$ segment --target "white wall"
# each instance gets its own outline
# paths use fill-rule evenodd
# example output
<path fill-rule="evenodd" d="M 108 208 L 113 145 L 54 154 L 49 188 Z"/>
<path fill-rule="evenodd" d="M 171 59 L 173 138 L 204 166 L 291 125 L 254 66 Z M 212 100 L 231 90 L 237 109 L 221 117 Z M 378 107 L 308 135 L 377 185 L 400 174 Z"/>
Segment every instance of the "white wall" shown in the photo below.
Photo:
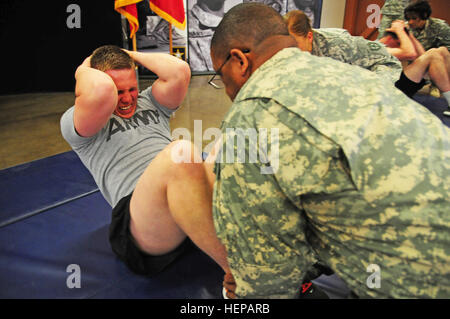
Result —
<path fill-rule="evenodd" d="M 323 0 L 322 9 L 321 21 L 320 28 L 342 28 L 343 26 L 345 12 L 345 8 L 346 0 Z"/>

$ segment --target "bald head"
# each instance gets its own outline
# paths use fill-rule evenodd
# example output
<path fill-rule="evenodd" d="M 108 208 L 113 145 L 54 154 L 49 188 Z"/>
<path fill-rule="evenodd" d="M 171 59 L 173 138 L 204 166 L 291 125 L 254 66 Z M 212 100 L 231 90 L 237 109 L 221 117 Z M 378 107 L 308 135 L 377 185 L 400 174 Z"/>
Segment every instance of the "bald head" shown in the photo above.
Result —
<path fill-rule="evenodd" d="M 231 8 L 225 15 L 215 31 L 211 44 L 211 50 L 218 58 L 220 53 L 225 57 L 231 48 L 251 48 L 256 46 L 271 36 L 282 35 L 290 35 L 281 15 L 271 7 L 260 3 L 242 3 Z"/>
<path fill-rule="evenodd" d="M 237 95 L 242 87 L 256 70 L 279 51 L 289 47 L 296 47 L 296 42 L 294 38 L 290 36 L 285 22 L 280 14 L 271 7 L 260 3 L 243 3 L 234 7 L 227 12 L 217 28 L 214 34 L 211 44 L 211 56 L 214 68 L 221 78 L 225 86 L 227 95 L 233 100 Z"/>

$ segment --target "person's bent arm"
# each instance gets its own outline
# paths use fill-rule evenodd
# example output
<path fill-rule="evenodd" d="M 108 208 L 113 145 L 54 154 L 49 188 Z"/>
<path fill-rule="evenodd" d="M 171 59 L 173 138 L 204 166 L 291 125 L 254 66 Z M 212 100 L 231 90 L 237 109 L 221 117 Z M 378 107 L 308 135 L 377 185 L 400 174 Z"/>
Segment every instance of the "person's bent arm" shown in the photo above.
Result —
<path fill-rule="evenodd" d="M 152 84 L 152 93 L 155 99 L 162 105 L 168 108 L 173 109 L 177 108 L 183 100 L 187 92 L 191 74 L 189 66 L 186 62 L 168 54 L 160 53 L 145 53 L 133 51 L 126 51 L 135 61 L 156 74 L 159 78 Z"/>
<path fill-rule="evenodd" d="M 76 94 L 74 117 L 74 125 L 77 132 L 80 136 L 89 137 L 94 135 L 104 127 L 114 110 L 117 104 L 117 89 L 111 77 L 105 73 L 96 69 L 90 67 L 90 56 L 77 69 L 75 75 L 76 81 L 75 96 Z"/>
<path fill-rule="evenodd" d="M 414 45 L 409 36 L 405 31 L 405 25 L 403 21 L 397 21 L 392 22 L 392 27 L 386 30 L 396 33 L 400 43 L 400 48 L 389 48 L 388 52 L 389 52 L 396 57 L 401 61 L 407 60 L 410 61 L 415 59 L 419 56 Z"/>
<path fill-rule="evenodd" d="M 417 57 L 418 57 L 425 53 L 426 51 L 423 47 L 421 43 L 416 39 L 412 32 L 409 33 L 409 38 L 411 42 L 412 42 L 417 53 Z"/>

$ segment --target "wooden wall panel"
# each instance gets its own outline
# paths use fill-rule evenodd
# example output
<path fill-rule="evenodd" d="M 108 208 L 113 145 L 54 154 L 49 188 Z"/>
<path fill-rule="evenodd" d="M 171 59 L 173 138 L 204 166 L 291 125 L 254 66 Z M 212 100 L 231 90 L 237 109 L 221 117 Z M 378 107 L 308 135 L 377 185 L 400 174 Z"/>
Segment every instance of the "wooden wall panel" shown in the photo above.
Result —
<path fill-rule="evenodd" d="M 367 11 L 368 6 L 372 4 L 376 4 L 381 8 L 384 4 L 385 0 L 346 0 L 346 6 L 343 27 L 349 31 L 353 35 L 361 35 L 368 39 L 375 40 L 378 34 L 377 29 L 368 27 L 367 23 L 367 19 L 372 13 Z M 448 23 L 450 20 L 450 0 L 429 0 L 432 10 L 432 16 L 446 20 Z"/>

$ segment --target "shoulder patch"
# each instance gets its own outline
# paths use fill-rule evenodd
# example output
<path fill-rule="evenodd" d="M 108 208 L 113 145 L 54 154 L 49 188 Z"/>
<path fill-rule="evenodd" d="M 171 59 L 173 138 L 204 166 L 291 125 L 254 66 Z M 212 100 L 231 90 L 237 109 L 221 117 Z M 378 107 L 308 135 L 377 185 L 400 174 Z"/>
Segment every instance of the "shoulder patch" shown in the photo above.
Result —
<path fill-rule="evenodd" d="M 378 43 L 374 42 L 370 42 L 368 45 L 369 49 L 372 51 L 377 51 L 381 49 L 381 45 Z"/>

